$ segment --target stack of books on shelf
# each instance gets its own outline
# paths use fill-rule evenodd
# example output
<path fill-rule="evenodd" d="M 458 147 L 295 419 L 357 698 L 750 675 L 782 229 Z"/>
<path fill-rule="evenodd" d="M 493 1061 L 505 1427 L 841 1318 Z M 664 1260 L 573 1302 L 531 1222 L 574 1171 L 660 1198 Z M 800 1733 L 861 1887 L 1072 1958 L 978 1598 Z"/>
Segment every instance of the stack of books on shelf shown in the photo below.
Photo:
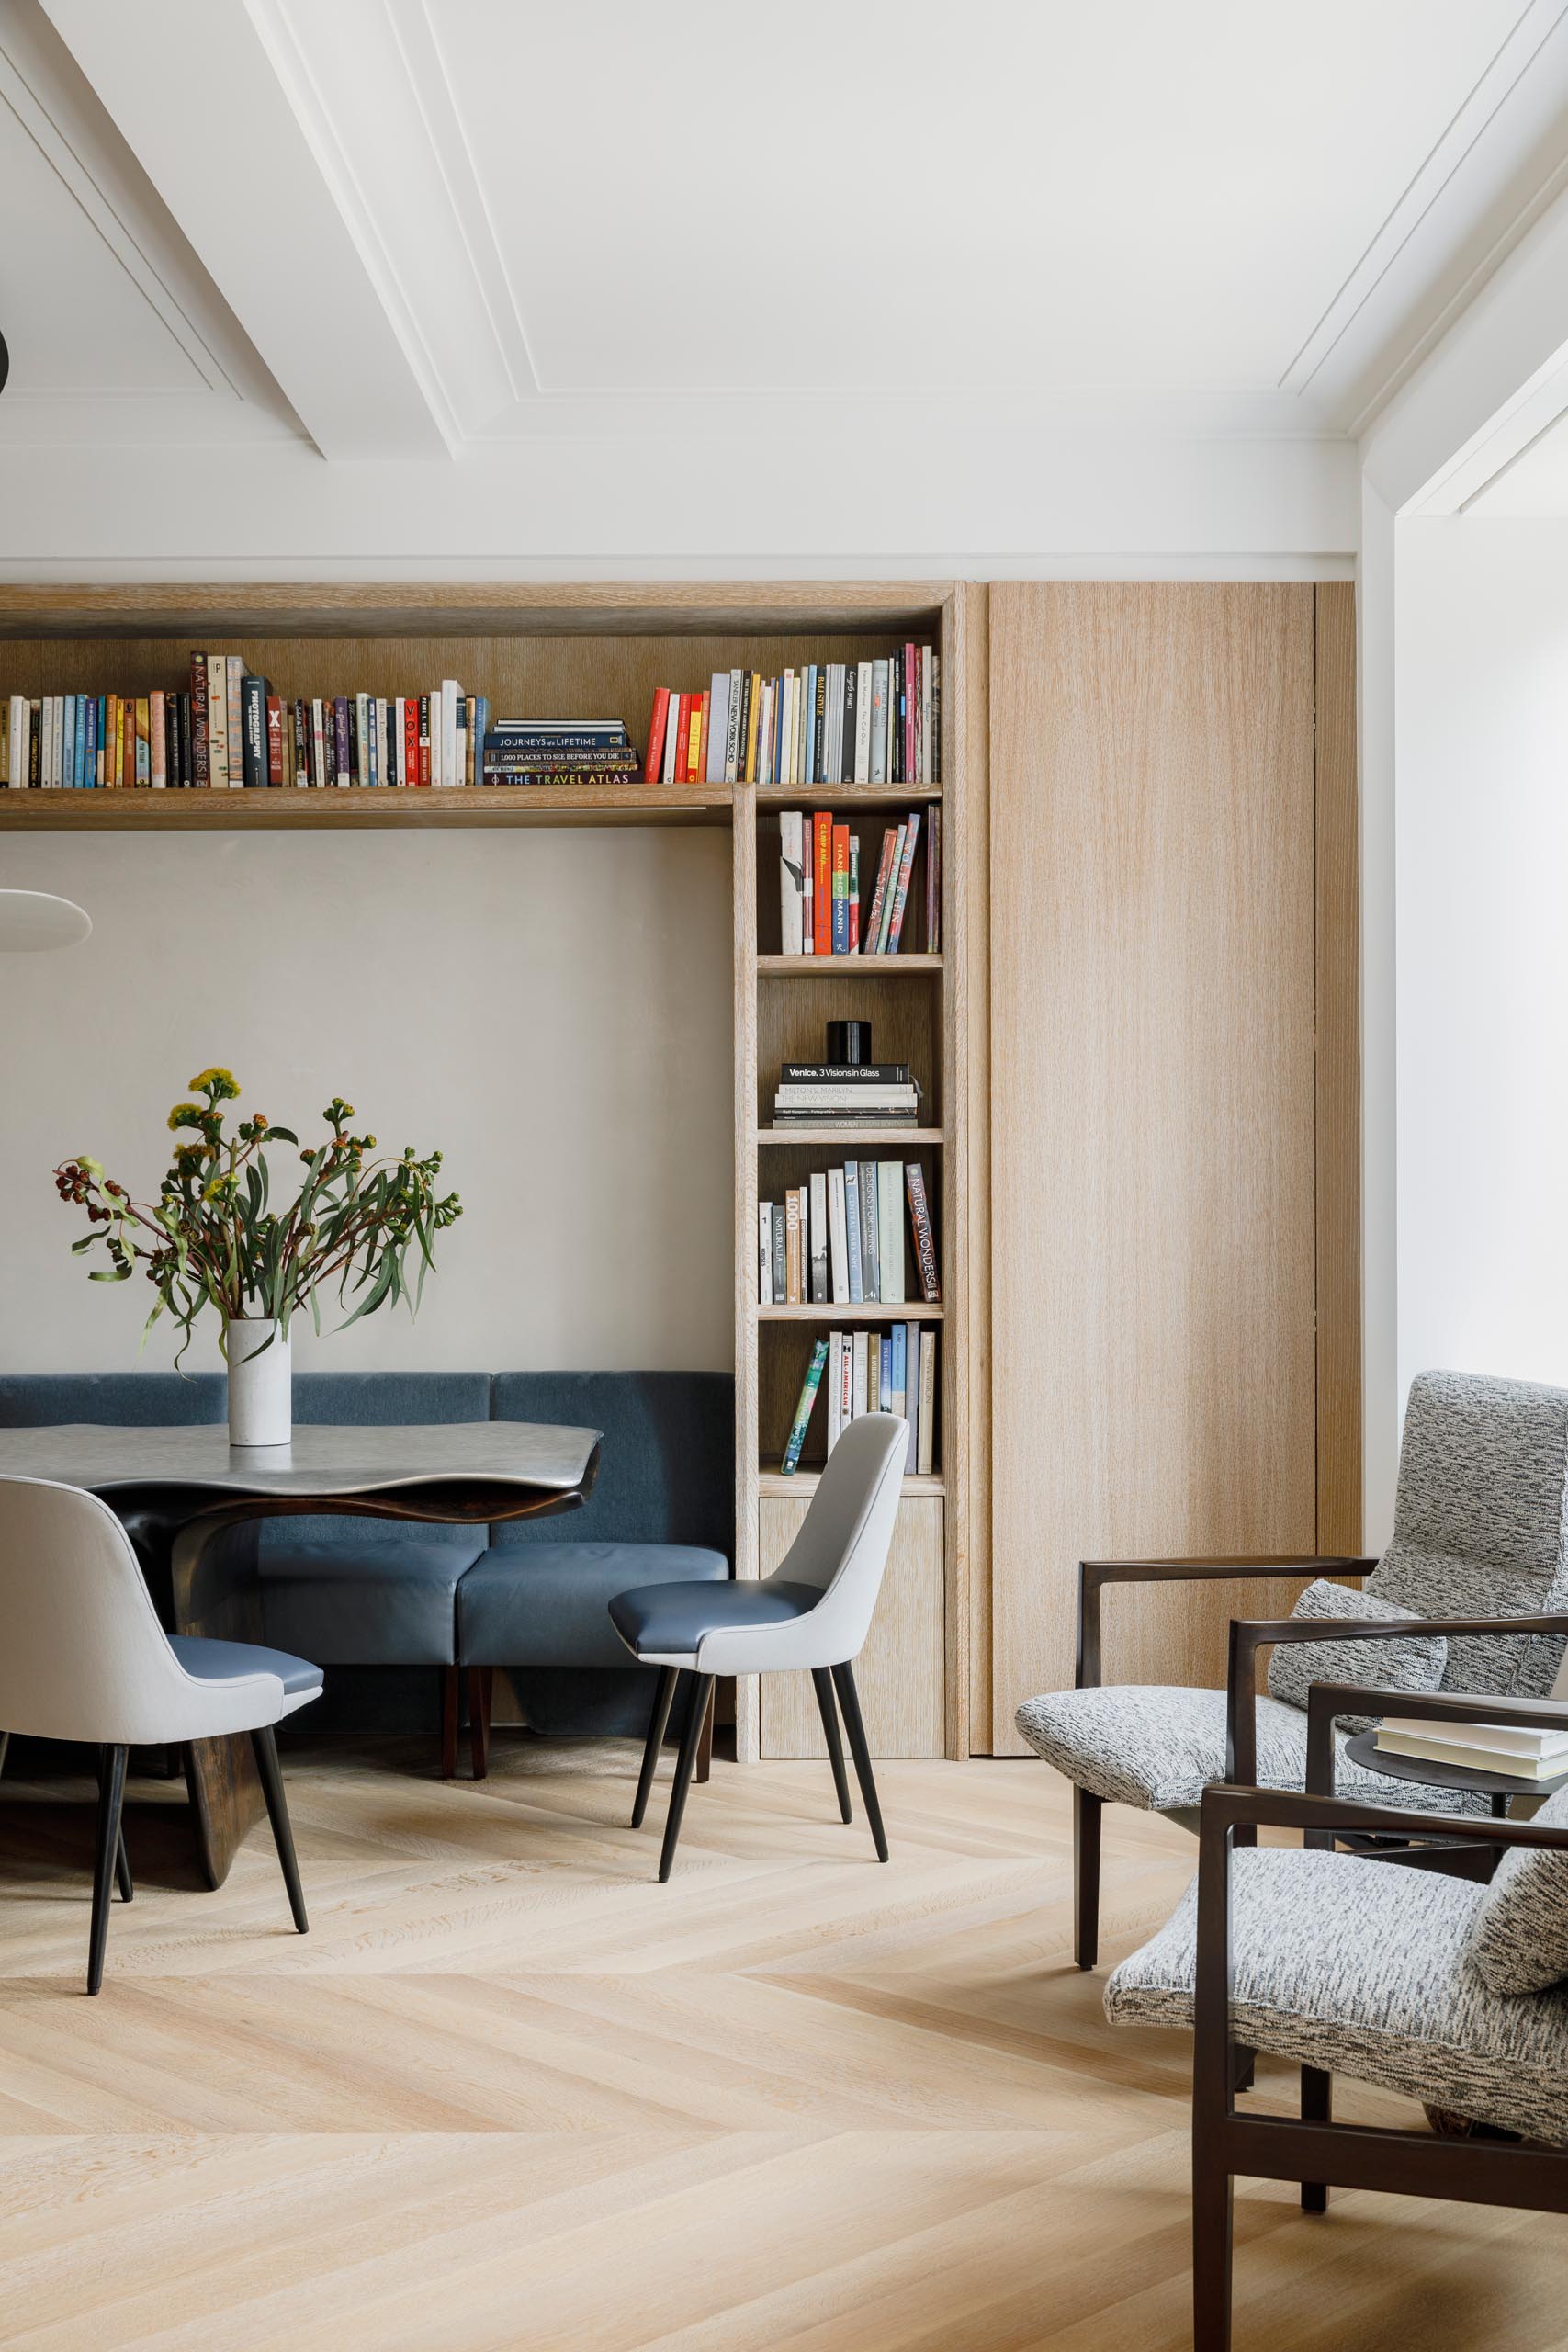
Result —
<path fill-rule="evenodd" d="M 907 1064 L 809 1064 L 786 1062 L 781 1065 L 780 1080 L 773 1096 L 773 1119 L 774 1126 L 809 1128 L 835 1123 L 897 1128 L 916 1125 L 921 1092 Z"/>
<path fill-rule="evenodd" d="M 482 780 L 486 785 L 550 786 L 592 783 L 621 785 L 641 781 L 641 761 L 621 720 L 494 720 L 491 721 L 482 738 Z"/>
<path fill-rule="evenodd" d="M 780 812 L 781 948 L 785 955 L 887 956 L 899 952 L 922 820 L 917 809 L 897 826 L 885 829 L 868 906 L 863 912 L 863 873 L 859 833 L 826 812 Z M 933 806 L 926 818 L 925 952 L 937 953 L 941 943 L 941 809 Z"/>
<path fill-rule="evenodd" d="M 826 1452 L 830 1454 L 842 1431 L 853 1419 L 867 1412 L 888 1411 L 908 1419 L 910 1427 L 905 1473 L 931 1476 L 934 1459 L 935 1397 L 938 1334 L 917 1324 L 896 1323 L 887 1330 L 833 1331 L 815 1342 L 780 1465 L 782 1473 L 792 1476 L 798 1468 L 819 1389 L 826 1394 Z"/>
<path fill-rule="evenodd" d="M 673 687 L 656 688 L 649 726 L 646 780 L 677 784 L 940 786 L 941 664 L 932 648 L 908 643 L 888 660 L 809 665 L 772 677 L 739 669 L 713 673 L 708 690 L 687 693 Z"/>
<path fill-rule="evenodd" d="M 1378 1750 L 1427 1761 L 1517 1779 L 1528 1783 L 1550 1782 L 1568 1773 L 1568 1724 L 1562 1729 L 1389 1718 L 1380 1724 L 1374 1740 Z"/>
<path fill-rule="evenodd" d="M 758 1299 L 761 1305 L 904 1303 L 906 1299 L 905 1211 L 907 1206 L 920 1298 L 932 1305 L 940 1301 L 936 1254 L 923 1167 L 918 1162 L 852 1160 L 812 1175 L 806 1184 L 787 1190 L 784 1201 L 758 1203 Z"/>
<path fill-rule="evenodd" d="M 468 695 L 450 678 L 420 694 L 389 698 L 355 694 L 288 700 L 240 657 L 197 650 L 189 655 L 189 691 L 9 697 L 2 779 L 10 789 L 457 786 L 476 782 L 476 745 L 486 729 L 487 699 Z"/>

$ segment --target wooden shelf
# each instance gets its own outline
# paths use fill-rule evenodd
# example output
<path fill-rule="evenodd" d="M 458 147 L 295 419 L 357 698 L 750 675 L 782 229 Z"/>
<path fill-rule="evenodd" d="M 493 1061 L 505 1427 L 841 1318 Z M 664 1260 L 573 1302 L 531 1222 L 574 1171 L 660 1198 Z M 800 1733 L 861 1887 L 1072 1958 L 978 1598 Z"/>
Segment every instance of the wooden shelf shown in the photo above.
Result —
<path fill-rule="evenodd" d="M 760 953 L 755 959 L 757 974 L 825 978 L 868 976 L 931 974 L 942 972 L 944 961 L 941 954 L 901 953 L 885 956 L 800 956 Z"/>
<path fill-rule="evenodd" d="M 830 1325 L 868 1322 L 942 1321 L 945 1313 L 943 1303 L 910 1302 L 850 1302 L 801 1305 L 757 1305 L 755 1310 L 759 1321 L 821 1323 Z"/>
<path fill-rule="evenodd" d="M 753 792 L 757 807 L 817 808 L 837 811 L 840 808 L 924 806 L 942 800 L 942 785 L 771 785 L 734 787 Z"/>
<path fill-rule="evenodd" d="M 943 1131 L 938 1127 L 893 1127 L 849 1123 L 818 1124 L 804 1128 L 761 1127 L 754 1137 L 759 1146 L 802 1145 L 809 1147 L 818 1143 L 850 1143 L 914 1145 L 936 1145 L 944 1141 Z"/>
<path fill-rule="evenodd" d="M 758 1491 L 761 1496 L 807 1498 L 816 1491 L 821 1474 L 818 1469 L 803 1466 L 796 1471 L 786 1475 L 773 1467 L 761 1468 L 758 1478 Z M 919 1496 L 943 1498 L 946 1492 L 946 1481 L 939 1476 L 905 1475 L 901 1482 L 901 1493 L 907 1497 Z"/>
<path fill-rule="evenodd" d="M 729 787 L 586 784 L 564 787 L 491 786 L 429 788 L 92 790 L 0 791 L 0 831 L 135 831 L 290 829 L 319 830 L 457 826 L 729 825 L 733 797 Z"/>

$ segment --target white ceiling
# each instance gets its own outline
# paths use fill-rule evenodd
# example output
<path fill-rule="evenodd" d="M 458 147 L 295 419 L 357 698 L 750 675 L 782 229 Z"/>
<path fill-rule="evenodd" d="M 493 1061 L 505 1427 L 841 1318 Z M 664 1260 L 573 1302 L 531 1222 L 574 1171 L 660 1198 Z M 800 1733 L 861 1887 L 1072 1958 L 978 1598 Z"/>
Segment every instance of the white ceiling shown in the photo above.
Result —
<path fill-rule="evenodd" d="M 328 457 L 442 456 L 509 440 L 643 430 L 662 415 L 753 403 L 760 417 L 837 401 L 874 462 L 877 410 L 924 400 L 1088 420 L 1120 408 L 1198 429 L 1336 435 L 1359 429 L 1568 176 L 1568 0 L 798 0 L 786 17 L 717 0 L 0 0 L 0 317 L 14 359 L 0 435 L 121 433 L 166 413 L 171 431 L 308 435 Z"/>

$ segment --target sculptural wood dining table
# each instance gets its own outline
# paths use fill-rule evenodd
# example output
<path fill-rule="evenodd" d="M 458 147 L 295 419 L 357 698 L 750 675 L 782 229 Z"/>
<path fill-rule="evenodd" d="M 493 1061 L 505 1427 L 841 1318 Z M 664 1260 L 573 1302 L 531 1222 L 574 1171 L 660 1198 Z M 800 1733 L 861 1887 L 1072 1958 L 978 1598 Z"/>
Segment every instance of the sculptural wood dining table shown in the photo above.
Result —
<path fill-rule="evenodd" d="M 348 1515 L 436 1523 L 490 1522 L 564 1512 L 581 1506 L 596 1477 L 601 1432 L 592 1429 L 503 1421 L 412 1426 L 299 1426 L 286 1447 L 231 1448 L 223 1427 L 70 1424 L 0 1430 L 0 1474 L 50 1479 L 99 1495 L 125 1526 L 166 1627 L 175 1633 L 264 1642 L 258 1560 L 261 1521 L 278 1515 Z M 265 1809 L 248 1739 L 224 1738 L 189 1744 L 184 1763 L 201 1863 L 209 1885 L 221 1884 L 241 1840 Z"/>

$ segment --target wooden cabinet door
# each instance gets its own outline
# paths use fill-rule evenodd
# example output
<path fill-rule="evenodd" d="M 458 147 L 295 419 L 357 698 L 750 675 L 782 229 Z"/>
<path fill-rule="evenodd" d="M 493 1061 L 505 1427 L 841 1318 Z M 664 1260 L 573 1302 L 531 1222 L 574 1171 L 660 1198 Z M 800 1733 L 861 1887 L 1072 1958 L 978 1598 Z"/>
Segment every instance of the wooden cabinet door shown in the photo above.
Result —
<path fill-rule="evenodd" d="M 1311 583 L 1109 583 L 994 584 L 990 593 L 990 1070 L 992 1555 L 988 1596 L 989 1723 L 975 1722 L 975 1747 L 1018 1753 L 1014 1707 L 1073 1679 L 1077 1561 L 1085 1556 L 1310 1555 L 1318 1537 L 1315 657 L 1316 593 Z M 1149 1682 L 1221 1681 L 1229 1615 L 1283 1613 L 1296 1589 L 1256 1581 L 1245 1587 L 1128 1588 L 1107 1595 L 1106 1679 Z"/>
<path fill-rule="evenodd" d="M 907 1495 L 900 1503 L 877 1611 L 854 1677 L 873 1757 L 941 1757 L 943 1752 L 943 1506 L 940 1498 Z M 827 1757 L 811 1677 L 803 1670 L 761 1677 L 761 1753 L 773 1759 Z M 776 1570 L 805 1519 L 807 1503 L 791 1498 L 763 1497 L 760 1502 L 761 1574 Z"/>

